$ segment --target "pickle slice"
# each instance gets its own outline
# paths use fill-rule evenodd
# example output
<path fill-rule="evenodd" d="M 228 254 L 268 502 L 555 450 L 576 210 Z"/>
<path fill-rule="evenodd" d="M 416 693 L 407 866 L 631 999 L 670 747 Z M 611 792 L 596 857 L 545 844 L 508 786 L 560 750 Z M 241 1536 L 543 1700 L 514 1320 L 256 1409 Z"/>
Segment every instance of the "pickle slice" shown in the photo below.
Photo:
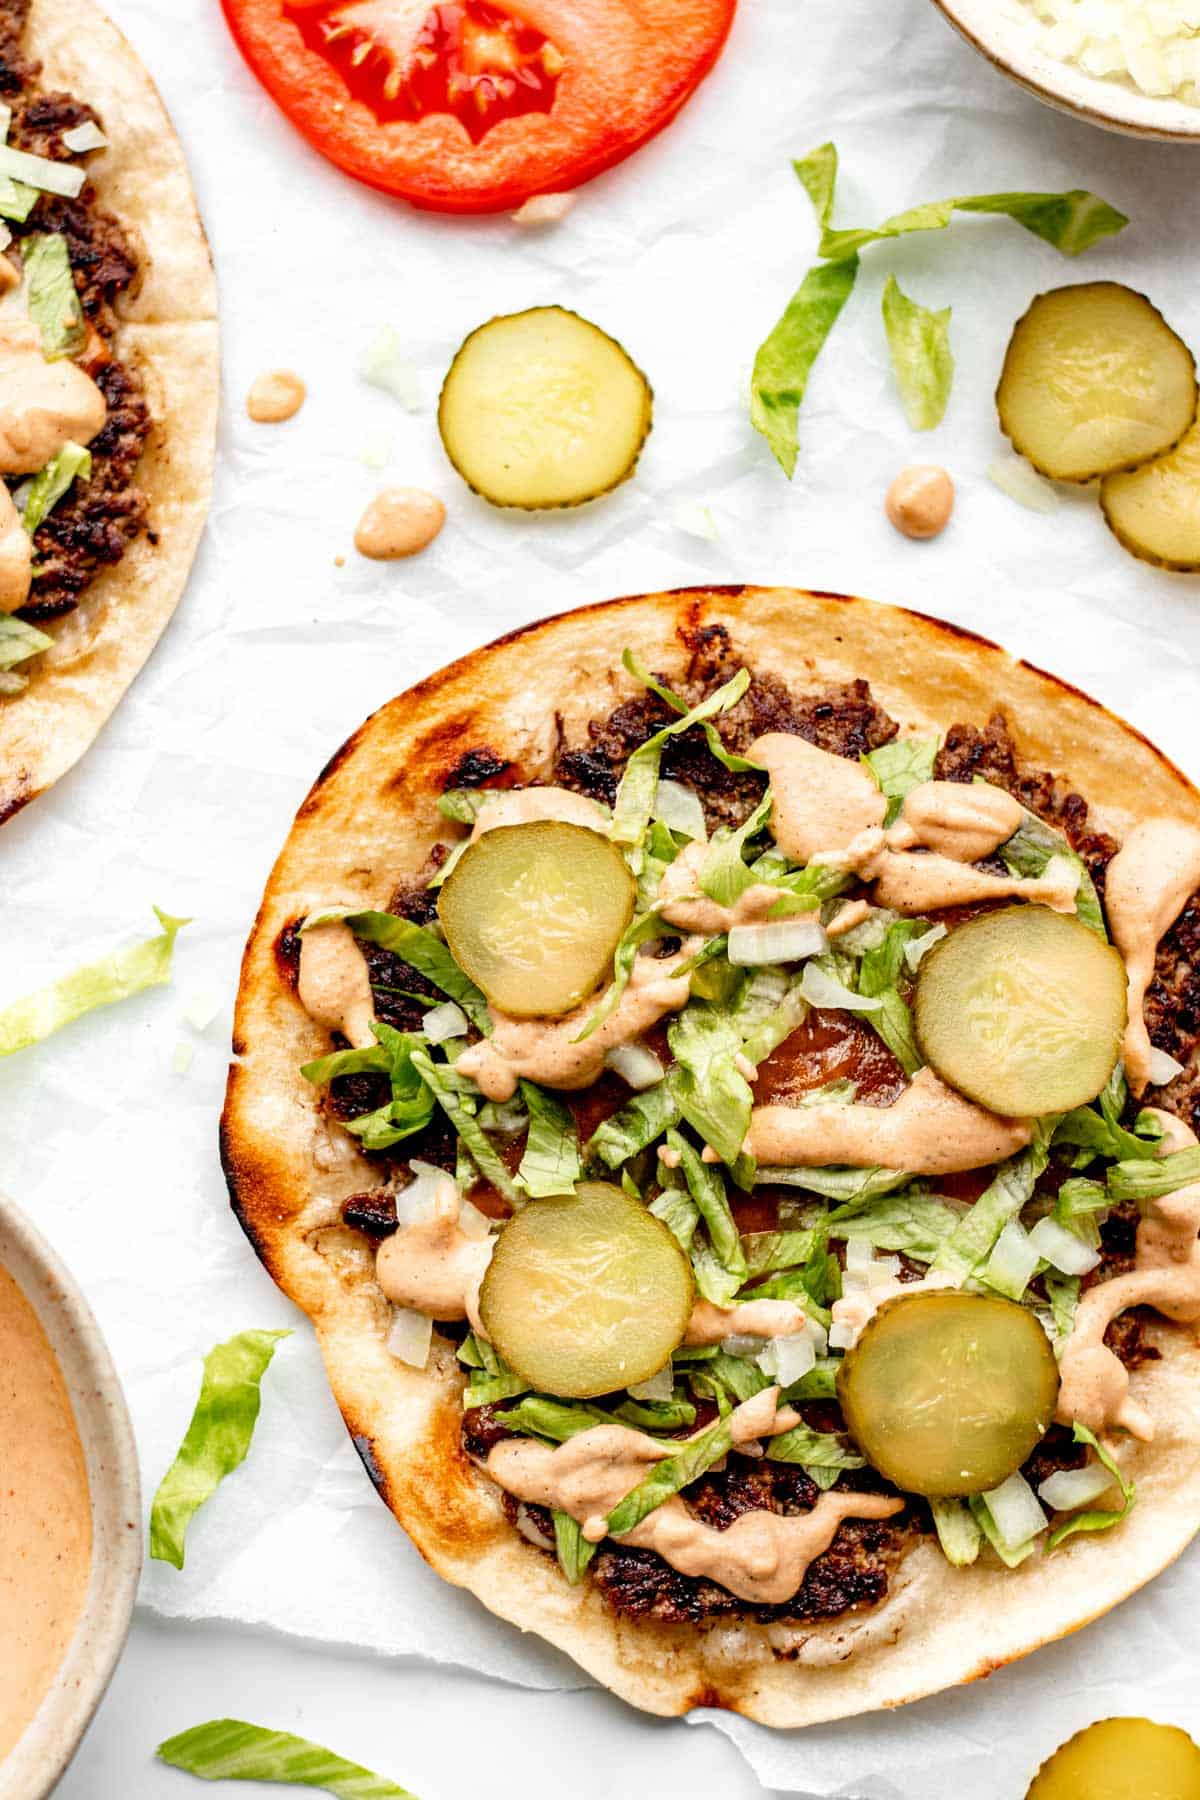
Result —
<path fill-rule="evenodd" d="M 524 1208 L 502 1231 L 481 1289 L 480 1310 L 486 1333 L 505 1362 L 538 1391 L 569 1398 L 592 1398 L 650 1378 L 662 1368 L 685 1336 L 695 1297 L 691 1266 L 672 1233 L 637 1200 L 607 1182 L 583 1182 L 570 1195 L 539 1200 Z"/>
<path fill-rule="evenodd" d="M 1127 1017 L 1125 968 L 1118 952 L 1077 919 L 1038 905 L 1020 905 L 977 916 L 950 932 L 921 962 L 914 1001 L 914 1021 L 921 1052 L 942 1079 L 993 1113 L 1020 1118 L 1064 1112 L 1093 1100 L 1110 1076 L 1120 1053 Z"/>
<path fill-rule="evenodd" d="M 1161 454 L 1179 441 L 1197 414 L 1197 385 L 1193 355 L 1146 297 L 1116 282 L 1098 282 L 1059 288 L 1038 296 L 1013 331 L 996 395 L 1000 425 L 1013 444 L 1043 475 L 1078 484 L 1112 471 L 1128 469 Z"/>
<path fill-rule="evenodd" d="M 1106 476 L 1100 485 L 1100 504 L 1107 524 L 1124 548 L 1137 557 L 1163 568 L 1184 572 L 1200 571 L 1200 425 L 1194 425 L 1172 450 L 1134 470 Z"/>
<path fill-rule="evenodd" d="M 439 427 L 448 459 L 476 492 L 498 506 L 538 509 L 579 505 L 608 491 L 632 475 L 652 421 L 652 392 L 644 375 L 618 342 L 581 316 L 555 305 L 494 318 L 474 331 L 461 346 L 443 383 L 439 406 Z"/>
<path fill-rule="evenodd" d="M 438 912 L 454 960 L 500 1010 L 517 1017 L 555 1017 L 569 1012 L 611 975 L 615 950 L 634 910 L 635 885 L 621 852 L 606 838 L 584 826 L 557 821 L 536 821 L 489 830 L 467 849 L 439 891 Z"/>
<path fill-rule="evenodd" d="M 902 1490 L 932 1498 L 956 1497 L 994 1489 L 1016 1471 L 1034 1450 L 1053 1421 L 1059 1388 L 1057 1363 L 1046 1334 L 1032 1312 L 1006 1299 L 938 1289 L 899 1297 L 882 1306 L 838 1370 L 837 1391 L 848 1430 L 873 1467 Z"/>
<path fill-rule="evenodd" d="M 1184 1730 L 1136 1717 L 1119 1717 L 1098 1721 L 1074 1735 L 1042 1765 L 1028 1790 L 1026 1800 L 1200 1800 L 1200 1748 Z"/>

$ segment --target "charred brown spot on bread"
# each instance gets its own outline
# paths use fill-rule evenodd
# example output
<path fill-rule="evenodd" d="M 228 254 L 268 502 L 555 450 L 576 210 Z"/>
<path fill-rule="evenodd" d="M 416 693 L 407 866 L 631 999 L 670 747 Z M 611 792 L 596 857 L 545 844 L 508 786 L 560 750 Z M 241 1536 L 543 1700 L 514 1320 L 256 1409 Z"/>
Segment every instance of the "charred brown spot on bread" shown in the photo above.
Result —
<path fill-rule="evenodd" d="M 301 944 L 301 928 L 304 922 L 303 915 L 288 922 L 279 933 L 274 941 L 273 952 L 277 969 L 283 982 L 294 992 L 298 988 Z"/>
<path fill-rule="evenodd" d="M 434 725 L 424 730 L 414 743 L 402 767 L 396 769 L 391 785 L 405 790 L 426 788 L 438 791 L 455 784 L 446 773 L 456 768 L 463 758 L 462 743 L 477 740 L 477 712 L 473 710 L 456 711 L 438 719 Z"/>
<path fill-rule="evenodd" d="M 459 788 L 479 789 L 489 787 L 518 785 L 521 779 L 519 765 L 502 756 L 486 745 L 480 745 L 463 753 L 445 777 L 443 791 Z"/>
<path fill-rule="evenodd" d="M 13 817 L 36 797 L 36 792 L 32 787 L 28 770 L 18 769 L 9 777 L 6 789 L 0 789 L 0 825 Z"/>
<path fill-rule="evenodd" d="M 376 1457 L 374 1443 L 366 1433 L 351 1431 L 351 1441 L 377 1491 L 386 1498 L 386 1477 Z"/>
<path fill-rule="evenodd" d="M 395 1189 L 389 1184 L 350 1197 L 342 1203 L 342 1216 L 345 1223 L 378 1242 L 394 1234 L 398 1227 Z"/>

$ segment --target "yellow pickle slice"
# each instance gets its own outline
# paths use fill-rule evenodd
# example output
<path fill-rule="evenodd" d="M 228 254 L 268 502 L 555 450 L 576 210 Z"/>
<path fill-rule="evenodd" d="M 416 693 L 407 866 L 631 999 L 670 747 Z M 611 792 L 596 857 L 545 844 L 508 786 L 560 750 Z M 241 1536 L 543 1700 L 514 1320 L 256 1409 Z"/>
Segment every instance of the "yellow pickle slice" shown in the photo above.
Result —
<path fill-rule="evenodd" d="M 637 1200 L 608 1182 L 583 1182 L 569 1195 L 539 1200 L 526 1207 L 502 1230 L 481 1290 L 480 1311 L 489 1338 L 507 1365 L 539 1391 L 568 1398 L 593 1398 L 648 1379 L 661 1370 L 685 1336 L 695 1297 L 691 1266 L 672 1233 Z"/>
<path fill-rule="evenodd" d="M 1200 570 L 1200 425 L 1195 425 L 1172 450 L 1134 470 L 1106 476 L 1100 486 L 1100 503 L 1106 523 L 1125 549 L 1146 562 L 1183 573 Z"/>
<path fill-rule="evenodd" d="M 1000 425 L 1015 447 L 1042 475 L 1079 484 L 1116 470 L 1129 469 L 1170 449 L 1184 435 L 1197 413 L 1196 369 L 1191 352 L 1145 296 L 1113 281 L 1061 287 L 1038 296 L 1013 330 L 996 396 Z"/>
<path fill-rule="evenodd" d="M 1138 1717 L 1118 1717 L 1098 1721 L 1073 1736 L 1042 1765 L 1027 1792 L 1026 1800 L 1200 1800 L 1200 1748 L 1184 1730 Z"/>
<path fill-rule="evenodd" d="M 1000 1115 L 1022 1118 L 1067 1111 L 1096 1098 L 1119 1058 L 1127 1015 L 1127 978 L 1119 953 L 1077 919 L 1037 905 L 1021 905 L 979 915 L 951 931 L 921 962 L 914 1001 L 914 1024 L 922 1054 L 942 1079 L 979 1104 Z"/>
<path fill-rule="evenodd" d="M 899 1296 L 883 1306 L 847 1353 L 837 1374 L 837 1392 L 848 1430 L 873 1467 L 902 1490 L 932 1498 L 959 1497 L 992 1490 L 1020 1468 L 1052 1424 L 1059 1390 L 1058 1368 L 1049 1340 L 1032 1312 L 1004 1298 L 940 1290 Z"/>
<path fill-rule="evenodd" d="M 633 912 L 636 886 L 620 851 L 606 838 L 584 826 L 546 820 L 495 828 L 483 834 L 461 857 L 439 893 L 438 915 L 454 960 L 500 1010 L 518 1017 L 554 1017 L 567 1013 L 611 977 L 614 953 Z"/>

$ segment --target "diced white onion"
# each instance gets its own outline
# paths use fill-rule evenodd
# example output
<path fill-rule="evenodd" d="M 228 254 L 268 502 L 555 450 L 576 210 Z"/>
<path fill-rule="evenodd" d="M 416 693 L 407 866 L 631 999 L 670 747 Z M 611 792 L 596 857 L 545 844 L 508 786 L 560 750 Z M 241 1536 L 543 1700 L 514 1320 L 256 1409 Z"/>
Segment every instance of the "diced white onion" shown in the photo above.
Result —
<path fill-rule="evenodd" d="M 180 1040 L 175 1046 L 171 1060 L 171 1068 L 173 1073 L 179 1076 L 185 1075 L 191 1067 L 194 1054 L 193 1046 L 185 1040 Z"/>
<path fill-rule="evenodd" d="M 535 228 L 556 224 L 566 217 L 576 203 L 577 195 L 572 192 L 531 195 L 511 216 L 513 223 L 526 228 Z"/>
<path fill-rule="evenodd" d="M 399 334 L 390 326 L 385 325 L 380 328 L 372 342 L 359 360 L 358 371 L 363 380 L 391 394 L 408 411 L 419 411 L 423 401 L 419 378 L 413 365 L 401 354 Z"/>
<path fill-rule="evenodd" d="M 880 1009 L 882 1002 L 878 997 L 869 998 L 856 994 L 825 970 L 809 962 L 804 969 L 800 987 L 801 996 L 811 1005 L 818 1008 L 839 1009 L 857 1012 L 872 1012 Z"/>
<path fill-rule="evenodd" d="M 64 145 L 74 153 L 81 153 L 106 147 L 109 140 L 94 122 L 88 121 L 80 125 L 64 131 L 62 137 Z"/>
<path fill-rule="evenodd" d="M 515 1135 L 525 1130 L 528 1124 L 528 1114 L 519 1097 L 507 1102 L 486 1102 L 478 1115 L 478 1122 L 483 1130 L 509 1136 Z"/>
<path fill-rule="evenodd" d="M 7 176 L 43 191 L 67 198 L 77 198 L 87 178 L 84 169 L 73 164 L 55 161 L 15 149 L 4 143 L 0 148 L 0 176 Z"/>
<path fill-rule="evenodd" d="M 621 1077 L 632 1090 L 641 1091 L 653 1086 L 663 1079 L 665 1071 L 660 1059 L 648 1046 L 636 1042 L 617 1046 L 607 1052 L 604 1060 L 606 1065 Z"/>
<path fill-rule="evenodd" d="M 762 1338 L 754 1335 L 741 1333 L 732 1333 L 723 1340 L 720 1347 L 724 1353 L 737 1357 L 755 1357 L 762 1347 Z"/>
<path fill-rule="evenodd" d="M 0 222 L 0 251 L 8 249 L 13 242 L 13 233 L 7 224 Z"/>
<path fill-rule="evenodd" d="M 1040 1484 L 1037 1491 L 1045 1505 L 1058 1512 L 1072 1511 L 1091 1504 L 1114 1485 L 1113 1477 L 1102 1464 L 1097 1463 L 1078 1469 L 1056 1471 Z"/>
<path fill-rule="evenodd" d="M 990 1284 L 1015 1297 L 1022 1294 L 1036 1270 L 1040 1259 L 1040 1253 L 1020 1224 L 1014 1220 L 1004 1227 L 986 1264 L 985 1277 Z"/>
<path fill-rule="evenodd" d="M 983 1495 L 1000 1539 L 1008 1550 L 1015 1551 L 1046 1529 L 1048 1521 L 1029 1483 L 1018 1471 L 998 1487 Z"/>
<path fill-rule="evenodd" d="M 874 1259 L 866 1271 L 867 1287 L 873 1289 L 887 1285 L 898 1280 L 901 1272 L 901 1263 L 896 1255 Z"/>
<path fill-rule="evenodd" d="M 900 916 L 890 909 L 869 907 L 859 923 L 840 928 L 839 920 L 862 902 L 840 900 L 831 904 L 837 909 L 829 925 L 829 935 L 837 940 L 838 948 L 858 957 L 881 946 L 891 925 Z"/>
<path fill-rule="evenodd" d="M 415 1159 L 410 1163 L 415 1179 L 396 1194 L 396 1210 L 398 1223 L 401 1228 L 419 1222 L 428 1216 L 443 1185 L 453 1179 L 445 1170 Z"/>
<path fill-rule="evenodd" d="M 488 1237 L 491 1229 L 491 1220 L 468 1200 L 464 1199 L 461 1204 L 458 1221 L 458 1228 L 463 1235 L 469 1239 L 479 1241 Z"/>
<path fill-rule="evenodd" d="M 1035 1225 L 1029 1235 L 1029 1241 L 1040 1257 L 1062 1273 L 1079 1276 L 1086 1274 L 1099 1265 L 1101 1254 L 1048 1215 Z"/>
<path fill-rule="evenodd" d="M 1055 855 L 1050 858 L 1044 868 L 1042 877 L 1044 881 L 1058 881 L 1072 893 L 1076 893 L 1083 878 L 1083 868 L 1078 860 L 1061 855 Z"/>
<path fill-rule="evenodd" d="M 466 1035 L 469 1029 L 466 1015 L 455 1002 L 448 1000 L 425 1013 L 422 1019 L 422 1030 L 431 1043 L 438 1044 Z"/>
<path fill-rule="evenodd" d="M 183 1015 L 188 1024 L 199 1033 L 205 1031 L 218 1015 L 222 1003 L 219 995 L 210 990 L 196 992 L 189 995 L 183 1010 Z"/>
<path fill-rule="evenodd" d="M 681 502 L 671 510 L 671 522 L 678 531 L 705 541 L 716 542 L 720 537 L 720 531 L 711 509 L 706 505 L 695 502 Z"/>
<path fill-rule="evenodd" d="M 762 1372 L 786 1387 L 799 1380 L 815 1366 L 817 1352 L 813 1337 L 805 1330 L 799 1333 L 770 1340 L 757 1359 L 758 1367 Z"/>
<path fill-rule="evenodd" d="M 395 1308 L 391 1325 L 386 1342 L 386 1348 L 393 1357 L 417 1369 L 423 1370 L 427 1366 L 432 1340 L 433 1323 L 431 1319 L 409 1308 Z"/>
<path fill-rule="evenodd" d="M 674 1375 L 672 1362 L 668 1361 L 663 1368 L 648 1380 L 629 1387 L 628 1391 L 634 1399 L 647 1402 L 662 1402 L 671 1400 L 674 1392 Z"/>
<path fill-rule="evenodd" d="M 1152 1047 L 1149 1060 L 1148 1074 L 1149 1084 L 1153 1086 L 1165 1086 L 1183 1072 L 1184 1065 L 1162 1050 Z"/>
<path fill-rule="evenodd" d="M 361 461 L 368 468 L 377 471 L 386 467 L 391 462 L 394 448 L 394 438 L 389 434 L 379 434 L 368 440 L 361 452 Z"/>
<path fill-rule="evenodd" d="M 784 964 L 823 953 L 827 947 L 827 936 L 817 916 L 812 915 L 733 927 L 728 934 L 727 956 L 732 965 L 741 966 Z"/>
<path fill-rule="evenodd" d="M 652 812 L 654 819 L 694 840 L 706 841 L 707 833 L 702 804 L 698 795 L 684 784 L 670 780 L 660 780 L 657 784 Z"/>
<path fill-rule="evenodd" d="M 989 467 L 987 473 L 994 485 L 1009 498 L 1035 512 L 1049 513 L 1058 509 L 1062 503 L 1060 495 L 1051 483 L 1038 474 L 1024 458 L 1014 453 L 997 459 Z"/>
<path fill-rule="evenodd" d="M 849 1321 L 835 1321 L 831 1326 L 828 1337 L 828 1347 L 832 1350 L 847 1350 L 855 1344 L 858 1333 L 854 1324 Z"/>
<path fill-rule="evenodd" d="M 904 957 L 910 971 L 915 972 L 926 954 L 939 941 L 947 935 L 947 925 L 939 923 L 916 939 L 909 940 L 904 946 Z"/>
<path fill-rule="evenodd" d="M 864 1274 L 871 1266 L 874 1261 L 874 1248 L 866 1238 L 852 1238 L 846 1242 L 845 1259 L 845 1269 L 847 1273 Z"/>

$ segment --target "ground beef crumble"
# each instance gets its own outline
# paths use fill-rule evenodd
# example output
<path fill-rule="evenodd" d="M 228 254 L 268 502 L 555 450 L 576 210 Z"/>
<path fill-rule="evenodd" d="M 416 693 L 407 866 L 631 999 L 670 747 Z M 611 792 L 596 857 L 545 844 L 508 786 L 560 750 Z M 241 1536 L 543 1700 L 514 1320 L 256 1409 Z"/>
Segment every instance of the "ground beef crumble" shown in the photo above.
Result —
<path fill-rule="evenodd" d="M 106 425 L 91 445 L 92 475 L 86 483 L 78 480 L 34 534 L 35 570 L 29 601 L 20 616 L 36 624 L 71 612 L 98 571 L 120 561 L 130 543 L 147 529 L 147 500 L 133 479 L 152 424 L 137 370 L 112 355 L 111 342 L 115 328 L 114 301 L 137 280 L 138 258 L 119 222 L 99 207 L 90 183 L 74 201 L 42 194 L 25 222 L 9 222 L 18 250 L 23 237 L 48 232 L 64 236 L 75 282 L 91 337 L 82 361 L 103 392 L 109 409 Z M 82 123 L 102 123 L 92 107 L 68 94 L 41 92 L 38 86 L 40 66 L 24 52 L 23 39 L 30 0 L 0 0 L 0 92 L 14 108 L 8 142 L 17 148 L 54 160 L 75 160 L 63 140 L 63 133 Z"/>

